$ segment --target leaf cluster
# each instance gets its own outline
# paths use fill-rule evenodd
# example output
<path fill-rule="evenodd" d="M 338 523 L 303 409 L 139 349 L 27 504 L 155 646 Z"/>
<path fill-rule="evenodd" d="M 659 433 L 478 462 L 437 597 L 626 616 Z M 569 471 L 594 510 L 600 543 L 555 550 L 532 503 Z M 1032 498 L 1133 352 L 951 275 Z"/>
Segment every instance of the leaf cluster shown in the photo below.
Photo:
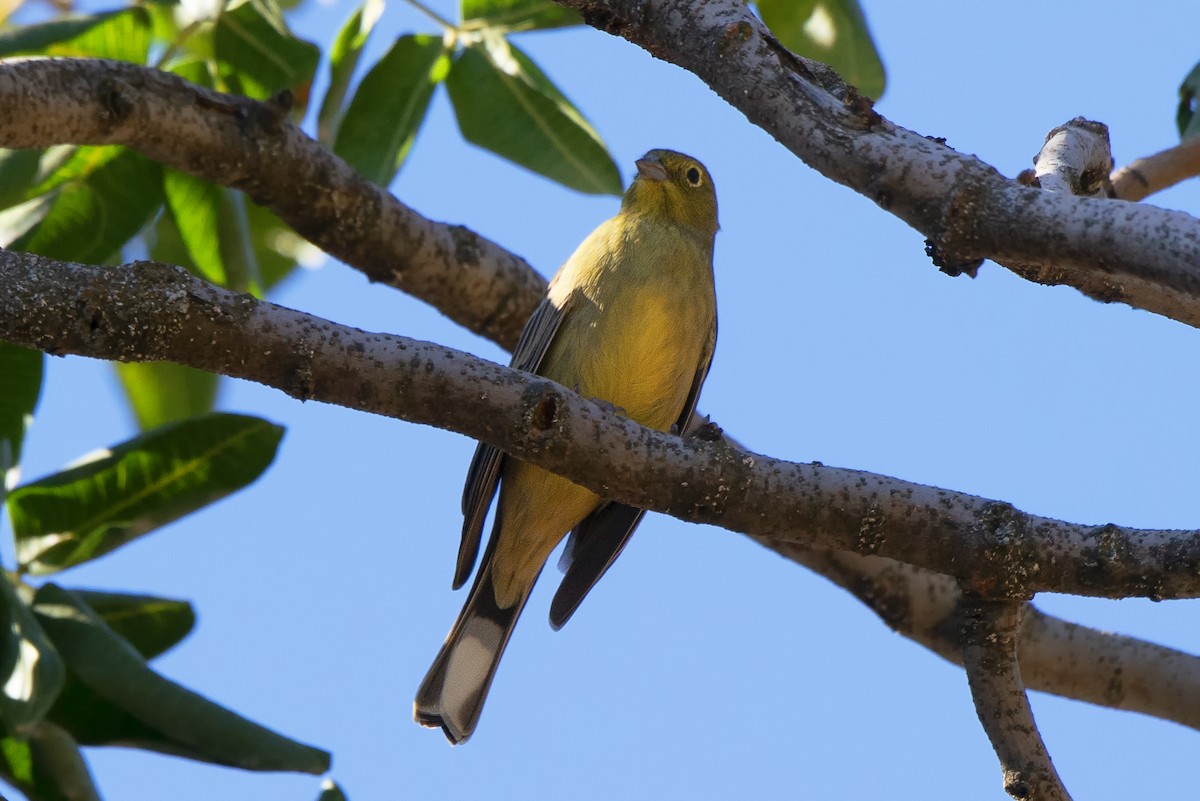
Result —
<path fill-rule="evenodd" d="M 0 776 L 33 799 L 99 798 L 79 751 L 81 745 L 122 745 L 252 770 L 286 770 L 322 773 L 329 767 L 329 754 L 260 726 L 159 674 L 148 663 L 183 640 L 194 627 L 195 613 L 187 601 L 145 595 L 71 588 L 55 582 L 30 583 L 31 576 L 53 576 L 117 549 L 253 482 L 274 459 L 283 429 L 258 418 L 229 414 L 210 414 L 160 426 L 89 457 L 63 471 L 26 483 L 17 483 L 25 432 L 39 401 L 44 354 L 0 342 L 0 448 L 7 477 L 2 487 L 15 546 L 16 566 L 0 576 Z"/>

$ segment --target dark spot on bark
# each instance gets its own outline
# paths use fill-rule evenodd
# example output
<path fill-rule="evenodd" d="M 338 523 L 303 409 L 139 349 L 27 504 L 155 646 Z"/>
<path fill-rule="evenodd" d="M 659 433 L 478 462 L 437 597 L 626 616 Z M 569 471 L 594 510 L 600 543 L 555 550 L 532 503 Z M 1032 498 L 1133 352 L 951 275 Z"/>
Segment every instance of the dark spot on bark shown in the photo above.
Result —
<path fill-rule="evenodd" d="M 290 112 L 294 105 L 294 93 L 289 89 L 284 89 L 274 95 L 265 102 L 268 108 L 274 111 L 281 117 L 285 116 Z"/>
<path fill-rule="evenodd" d="M 1104 695 L 1107 703 L 1114 707 L 1120 707 L 1124 700 L 1125 696 L 1122 673 L 1122 669 L 1118 667 L 1114 671 L 1106 686 Z"/>
<path fill-rule="evenodd" d="M 1018 184 L 1033 188 L 1040 188 L 1040 180 L 1037 176 L 1035 170 L 1026 168 L 1019 173 L 1015 179 Z"/>
<path fill-rule="evenodd" d="M 853 86 L 847 86 L 843 102 L 844 107 L 854 115 L 858 124 L 865 129 L 869 129 L 881 123 L 883 118 L 874 110 L 874 101 L 862 94 Z"/>
<path fill-rule="evenodd" d="M 972 278 L 976 277 L 979 268 L 983 262 L 981 258 L 958 256 L 943 250 L 932 239 L 927 239 L 925 245 L 925 251 L 934 265 L 942 272 L 952 277 L 956 277 L 965 274 Z"/>
<path fill-rule="evenodd" d="M 477 234 L 464 226 L 456 225 L 450 227 L 450 231 L 454 245 L 454 259 L 462 265 L 473 266 L 478 265 L 481 257 L 481 252 Z"/>
<path fill-rule="evenodd" d="M 1023 780 L 1017 779 L 1005 783 L 1005 790 L 1013 797 L 1019 799 L 1025 799 L 1030 797 L 1031 792 L 1027 783 Z"/>
<path fill-rule="evenodd" d="M 1125 290 L 1123 286 L 1119 284 L 1108 281 L 1086 288 L 1086 294 L 1099 302 L 1106 303 L 1122 302 L 1125 298 Z"/>
<path fill-rule="evenodd" d="M 748 22 L 742 20 L 726 27 L 723 32 L 721 41 L 718 45 L 718 53 L 724 56 L 731 50 L 739 47 L 750 39 L 753 34 L 753 28 Z"/>
<path fill-rule="evenodd" d="M 592 27 L 610 34 L 616 35 L 627 26 L 626 21 L 607 8 L 594 6 L 589 6 L 579 10 L 584 22 Z"/>
<path fill-rule="evenodd" d="M 306 365 L 297 365 L 289 374 L 287 380 L 287 393 L 303 402 L 312 397 L 312 378 L 311 373 Z"/>
<path fill-rule="evenodd" d="M 548 431 L 553 427 L 557 419 L 558 407 L 558 398 L 555 392 L 545 392 L 533 406 L 529 418 L 530 426 L 533 431 Z"/>
<path fill-rule="evenodd" d="M 102 82 L 99 90 L 100 94 L 99 100 L 103 108 L 106 121 L 111 125 L 115 125 L 124 121 L 133 111 L 134 105 L 127 93 L 123 91 L 123 84 L 116 80 L 110 79 Z"/>

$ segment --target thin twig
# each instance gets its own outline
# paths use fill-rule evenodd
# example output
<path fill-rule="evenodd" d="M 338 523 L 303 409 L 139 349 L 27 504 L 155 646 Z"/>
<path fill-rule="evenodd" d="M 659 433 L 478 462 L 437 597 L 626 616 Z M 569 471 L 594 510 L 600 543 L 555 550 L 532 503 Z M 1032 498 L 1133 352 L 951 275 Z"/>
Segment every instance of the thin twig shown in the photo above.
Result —
<path fill-rule="evenodd" d="M 1124 200 L 1137 201 L 1185 180 L 1200 175 L 1200 137 L 1192 137 L 1173 147 L 1147 157 L 1138 159 L 1112 172 L 1111 180 L 1117 197 Z"/>
<path fill-rule="evenodd" d="M 420 0 L 404 0 L 410 5 L 440 25 L 447 30 L 457 30 L 457 26 Z"/>

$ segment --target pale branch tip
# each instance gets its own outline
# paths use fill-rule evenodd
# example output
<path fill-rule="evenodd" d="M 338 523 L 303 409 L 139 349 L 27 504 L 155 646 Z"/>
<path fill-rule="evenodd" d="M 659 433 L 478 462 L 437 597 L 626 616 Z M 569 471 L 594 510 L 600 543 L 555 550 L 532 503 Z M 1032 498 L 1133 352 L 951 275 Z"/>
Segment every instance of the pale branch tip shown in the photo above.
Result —
<path fill-rule="evenodd" d="M 1116 197 L 1130 201 L 1138 201 L 1150 195 L 1168 188 L 1189 178 L 1200 176 L 1200 137 L 1193 136 L 1172 147 L 1149 156 L 1138 159 L 1112 172 L 1111 179 Z"/>
<path fill-rule="evenodd" d="M 1108 128 L 1104 124 L 1082 118 L 1076 118 L 1051 130 L 1034 161 L 1037 184 L 1043 190 L 1082 196 L 1107 198 L 1116 196 L 1109 178 L 1113 165 Z"/>

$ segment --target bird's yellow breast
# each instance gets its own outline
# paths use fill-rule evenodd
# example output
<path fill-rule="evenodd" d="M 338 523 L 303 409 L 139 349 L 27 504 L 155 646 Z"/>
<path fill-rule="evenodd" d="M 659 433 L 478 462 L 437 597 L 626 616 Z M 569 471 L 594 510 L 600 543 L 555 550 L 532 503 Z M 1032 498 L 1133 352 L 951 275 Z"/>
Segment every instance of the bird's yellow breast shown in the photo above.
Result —
<path fill-rule="evenodd" d="M 602 227 L 581 247 L 556 280 L 556 290 L 570 286 L 567 315 L 540 372 L 589 397 L 611 402 L 637 423 L 665 431 L 678 420 L 716 321 L 711 268 L 711 249 L 703 241 L 666 226 L 625 219 L 622 224 Z"/>
<path fill-rule="evenodd" d="M 577 250 L 551 283 L 549 298 L 561 309 L 564 317 L 537 372 L 589 398 L 610 402 L 633 420 L 651 428 L 667 430 L 680 419 L 692 385 L 712 346 L 716 314 L 711 265 L 711 242 L 676 227 L 623 214 L 600 226 Z M 501 522 L 492 570 L 497 602 L 506 609 L 531 582 L 558 541 L 601 502 L 596 494 L 567 480 L 529 464 L 513 461 L 507 466 L 501 492 Z"/>

